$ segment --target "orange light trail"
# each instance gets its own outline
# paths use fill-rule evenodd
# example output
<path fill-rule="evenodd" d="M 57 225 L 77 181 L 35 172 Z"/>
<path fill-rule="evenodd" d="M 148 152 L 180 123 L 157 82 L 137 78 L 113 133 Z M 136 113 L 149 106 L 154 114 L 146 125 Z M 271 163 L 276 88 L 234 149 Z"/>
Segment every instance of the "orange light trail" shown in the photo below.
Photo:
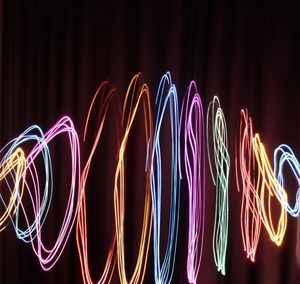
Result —
<path fill-rule="evenodd" d="M 255 174 L 257 167 L 255 163 L 255 158 L 253 148 L 253 131 L 252 120 L 248 115 L 248 111 L 242 109 L 241 112 L 240 131 L 239 136 L 239 146 L 235 158 L 235 162 L 236 178 L 238 191 L 242 193 L 241 211 L 240 218 L 240 222 L 243 244 L 244 250 L 252 262 L 254 262 L 261 231 L 260 204 L 256 186 L 256 182 L 257 178 Z"/>
<path fill-rule="evenodd" d="M 119 151 L 119 158 L 115 175 L 114 196 L 115 222 L 116 227 L 117 247 L 118 270 L 121 283 L 142 283 L 144 278 L 148 256 L 149 247 L 151 235 L 152 221 L 152 211 L 150 185 L 151 155 L 148 153 L 152 153 L 153 133 L 153 124 L 150 99 L 150 93 L 147 85 L 143 81 L 141 73 L 137 73 L 131 81 L 127 90 L 123 106 L 122 119 L 122 129 L 124 133 L 121 141 L 121 145 Z M 126 275 L 125 260 L 124 237 L 125 198 L 125 194 L 126 190 L 125 185 L 125 175 L 124 171 L 125 163 L 125 154 L 128 138 L 140 104 L 142 104 L 144 116 L 145 134 L 145 142 L 147 146 L 146 165 L 145 170 L 146 176 L 145 189 L 145 198 L 142 230 L 137 261 L 131 278 L 128 280 Z"/>
<path fill-rule="evenodd" d="M 278 246 L 280 246 L 283 240 L 285 233 L 287 225 L 287 212 L 284 206 L 279 198 L 278 199 L 277 192 L 279 191 L 283 200 L 287 200 L 287 195 L 284 189 L 280 185 L 274 174 L 274 172 L 271 166 L 268 158 L 263 144 L 260 139 L 259 134 L 255 134 L 253 141 L 253 147 L 256 159 L 258 166 L 257 193 L 260 199 L 260 213 L 261 219 L 269 235 L 271 240 Z M 275 195 L 275 201 L 280 207 L 280 212 L 278 220 L 277 225 L 274 224 L 275 217 L 272 211 L 272 202 Z"/>
<path fill-rule="evenodd" d="M 82 172 L 80 183 L 81 191 L 81 200 L 78 215 L 76 230 L 76 235 L 77 245 L 80 261 L 83 280 L 84 284 L 89 284 L 98 283 L 96 284 L 110 283 L 114 271 L 116 260 L 116 234 L 114 230 L 113 236 L 108 253 L 104 270 L 98 281 L 94 282 L 91 277 L 90 272 L 88 258 L 88 238 L 87 223 L 86 200 L 86 183 L 94 154 L 99 143 L 108 110 L 111 102 L 115 95 L 115 89 L 110 88 L 109 83 L 106 81 L 99 86 L 95 95 L 94 96 L 89 109 L 86 121 L 83 140 L 85 141 L 87 137 L 87 132 L 91 114 L 97 98 L 100 97 L 100 107 L 98 117 L 98 128 L 96 132 L 96 136 L 90 153 L 87 161 Z M 110 91 L 105 91 L 108 87 Z"/>
<path fill-rule="evenodd" d="M 24 180 L 23 178 L 25 174 L 26 168 L 26 158 L 24 153 L 21 148 L 17 148 L 12 154 L 7 157 L 7 159 L 2 162 L 0 166 L 0 183 L 5 179 L 8 174 L 14 173 L 14 189 L 10 197 L 9 202 L 7 206 L 4 204 L 6 208 L 4 213 L 0 217 L 0 231 L 4 230 L 8 223 L 7 220 L 15 214 L 18 207 L 20 203 L 23 194 L 24 186 Z M 1 198 L 2 202 L 4 202 L 3 198 L 1 193 Z"/>

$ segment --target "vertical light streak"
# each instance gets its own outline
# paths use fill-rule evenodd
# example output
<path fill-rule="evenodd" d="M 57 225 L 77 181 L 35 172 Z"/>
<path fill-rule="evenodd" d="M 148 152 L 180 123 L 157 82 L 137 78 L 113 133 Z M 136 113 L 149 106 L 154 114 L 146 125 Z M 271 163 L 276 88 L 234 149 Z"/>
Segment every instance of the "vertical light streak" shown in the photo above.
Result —
<path fill-rule="evenodd" d="M 225 275 L 225 267 L 228 238 L 228 187 L 230 164 L 230 157 L 228 151 L 227 127 L 223 111 L 222 111 L 218 97 L 215 96 L 209 105 L 207 115 L 207 146 L 208 158 L 211 175 L 216 191 L 216 195 L 215 216 L 213 238 L 213 253 L 216 266 L 218 271 Z M 212 132 L 213 150 L 213 158 L 211 158 L 209 143 L 209 131 L 210 127 Z M 214 167 L 212 166 L 214 161 Z"/>
<path fill-rule="evenodd" d="M 262 143 L 258 134 L 255 134 L 253 141 L 253 146 L 256 159 L 258 166 L 258 171 L 257 186 L 258 194 L 260 198 L 260 211 L 261 219 L 269 235 L 271 240 L 278 246 L 280 246 L 283 240 L 285 234 L 287 223 L 287 213 L 283 204 L 283 203 L 287 204 L 287 196 L 285 191 L 280 185 L 275 176 L 266 153 L 263 143 Z M 279 202 L 280 210 L 278 221 L 275 227 L 274 222 L 274 217 L 272 211 L 272 200 L 275 196 L 275 203 Z M 281 202 L 277 195 L 277 192 L 281 192 L 279 194 L 282 198 L 283 202 Z"/>
<path fill-rule="evenodd" d="M 298 217 L 300 212 L 300 166 L 299 162 L 291 148 L 287 144 L 282 144 L 275 149 L 274 154 L 274 174 L 280 185 L 275 192 L 278 198 L 285 208 L 290 215 L 294 217 Z M 283 188 L 285 190 L 285 182 L 283 169 L 286 164 L 290 169 L 297 182 L 297 186 L 298 186 L 296 194 L 296 199 L 293 208 L 288 201 L 288 198 L 284 198 L 281 193 Z M 287 195 L 286 189 L 285 192 Z"/>
<path fill-rule="evenodd" d="M 31 240 L 32 247 L 34 252 L 38 258 L 41 266 L 45 270 L 50 270 L 58 260 L 62 253 L 69 237 L 76 218 L 79 205 L 80 191 L 79 187 L 80 171 L 80 151 L 78 137 L 72 121 L 69 117 L 63 116 L 45 135 L 42 143 L 37 143 L 33 148 L 27 158 L 27 164 L 26 169 L 30 171 L 35 171 L 35 169 L 30 168 L 34 165 L 34 161 L 47 145 L 49 143 L 57 136 L 61 134 L 66 134 L 69 140 L 71 155 L 71 180 L 69 196 L 62 223 L 56 240 L 54 244 L 50 249 L 45 246 L 42 239 L 42 231 L 40 227 L 41 226 L 40 222 L 37 222 L 37 231 L 38 233 L 36 238 Z M 41 203 L 40 198 L 40 194 L 38 188 L 35 188 L 35 205 L 34 210 L 36 215 L 40 210 Z"/>
<path fill-rule="evenodd" d="M 174 268 L 176 254 L 178 230 L 180 199 L 180 179 L 178 171 L 179 136 L 178 134 L 179 126 L 178 103 L 177 93 L 175 86 L 172 82 L 170 73 L 168 71 L 162 78 L 159 85 L 156 98 L 156 120 L 153 144 L 151 175 L 151 192 L 153 208 L 153 237 L 154 261 L 155 283 L 170 283 L 172 279 Z M 172 153 L 171 168 L 170 209 L 167 246 L 162 264 L 160 260 L 160 242 L 161 220 L 161 203 L 162 181 L 161 150 L 160 141 L 161 127 L 167 104 L 169 104 L 170 110 L 171 144 Z"/>
<path fill-rule="evenodd" d="M 242 193 L 241 211 L 240 218 L 240 224 L 244 250 L 248 258 L 253 262 L 255 261 L 256 252 L 260 236 L 261 229 L 260 206 L 259 197 L 257 193 L 256 182 L 257 178 L 255 174 L 257 167 L 255 164 L 255 159 L 253 147 L 253 131 L 252 120 L 248 115 L 248 111 L 241 109 L 241 119 L 240 121 L 238 151 L 235 157 L 235 161 L 236 179 L 238 191 Z"/>
<path fill-rule="evenodd" d="M 20 204 L 24 189 L 24 185 L 22 182 L 21 178 L 24 173 L 26 169 L 26 160 L 24 152 L 21 148 L 17 148 L 13 153 L 8 156 L 6 156 L 1 160 L 0 167 L 0 182 L 3 182 L 10 173 L 14 182 L 13 188 L 12 192 L 10 189 L 11 196 L 10 196 L 8 205 L 7 206 L 2 196 L 2 192 L 0 192 L 0 198 L 4 205 L 5 209 L 4 213 L 1 214 L 0 219 L 0 231 L 4 230 L 8 223 L 8 219 L 13 217 L 15 215 L 16 211 Z M 8 184 L 7 179 L 6 182 Z M 11 189 L 11 187 L 8 188 Z"/>
<path fill-rule="evenodd" d="M 299 268 L 300 266 L 300 215 L 299 217 L 300 209 L 300 166 L 299 162 L 291 148 L 287 144 L 283 144 L 275 149 L 274 154 L 274 173 L 280 185 L 277 189 L 275 193 L 287 212 L 292 216 L 298 218 L 297 225 L 297 231 L 296 252 L 296 257 Z M 286 192 L 286 188 L 285 183 L 284 174 L 283 170 L 285 165 L 290 168 L 291 172 L 295 178 L 297 182 L 296 200 L 294 206 L 290 205 L 288 201 L 288 196 Z M 281 193 L 281 188 L 284 189 L 287 197 L 286 200 Z"/>
<path fill-rule="evenodd" d="M 189 199 L 189 226 L 188 241 L 187 274 L 189 283 L 197 283 L 197 279 L 200 267 L 202 257 L 204 234 L 205 206 L 205 122 L 202 101 L 198 93 L 196 84 L 193 80 L 189 86 L 187 95 L 182 105 L 180 124 L 180 131 L 184 131 L 184 157 L 185 171 L 188 185 Z"/>
<path fill-rule="evenodd" d="M 116 228 L 117 250 L 118 270 L 121 283 L 142 283 L 144 278 L 148 256 L 149 246 L 151 236 L 152 218 L 152 212 L 150 190 L 150 181 L 151 155 L 147 154 L 146 159 L 146 166 L 145 170 L 146 176 L 145 189 L 145 198 L 142 231 L 138 255 L 136 265 L 133 273 L 130 279 L 128 280 L 126 275 L 125 260 L 124 237 L 125 196 L 125 175 L 124 171 L 125 163 L 125 155 L 128 138 L 139 107 L 143 107 L 145 128 L 145 141 L 149 153 L 152 153 L 153 131 L 153 127 L 150 97 L 150 93 L 147 85 L 143 82 L 142 75 L 139 73 L 133 77 L 127 90 L 123 106 L 122 119 L 122 126 L 123 134 L 119 151 L 119 158 L 115 175 L 114 196 L 115 222 Z"/>
<path fill-rule="evenodd" d="M 83 282 L 86 284 L 98 283 L 96 284 L 110 283 L 113 273 L 116 261 L 116 250 L 115 246 L 116 240 L 116 233 L 114 231 L 104 270 L 98 281 L 94 282 L 93 281 L 90 274 L 88 256 L 88 233 L 87 229 L 86 196 L 86 183 L 93 158 L 95 152 L 100 140 L 108 109 L 112 100 L 115 95 L 115 89 L 111 88 L 106 80 L 99 87 L 95 95 L 94 96 L 89 109 L 84 130 L 84 141 L 86 140 L 88 127 L 92 110 L 95 105 L 96 99 L 100 96 L 100 104 L 98 116 L 98 127 L 96 130 L 96 136 L 90 153 L 82 173 L 80 182 L 81 192 L 81 198 L 77 221 L 76 234 L 77 246 L 80 260 Z M 118 132 L 116 137 L 119 137 Z"/>

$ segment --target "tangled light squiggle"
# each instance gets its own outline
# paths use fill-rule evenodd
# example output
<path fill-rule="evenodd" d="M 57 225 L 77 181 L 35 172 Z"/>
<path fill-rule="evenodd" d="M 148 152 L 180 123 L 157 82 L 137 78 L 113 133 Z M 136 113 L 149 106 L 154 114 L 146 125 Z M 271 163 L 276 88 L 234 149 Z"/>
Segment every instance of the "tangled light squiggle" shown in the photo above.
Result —
<path fill-rule="evenodd" d="M 38 258 L 41 266 L 44 270 L 48 270 L 52 268 L 58 260 L 63 251 L 69 237 L 77 215 L 78 206 L 80 194 L 79 185 L 80 163 L 80 154 L 78 137 L 72 121 L 69 117 L 64 116 L 44 135 L 38 126 L 33 126 L 24 131 L 20 136 L 6 144 L 4 148 L 10 149 L 4 157 L 5 160 L 12 152 L 22 144 L 29 141 L 37 141 L 26 158 L 26 166 L 23 171 L 21 176 L 16 179 L 16 186 L 22 178 L 22 192 L 17 194 L 17 202 L 14 203 L 14 208 L 16 219 L 14 222 L 12 214 L 9 214 L 18 237 L 26 242 L 30 242 L 34 252 Z M 51 158 L 49 152 L 48 145 L 56 136 L 66 133 L 69 140 L 72 159 L 70 192 L 63 220 L 58 235 L 54 244 L 50 249 L 45 246 L 42 237 L 42 228 L 50 207 L 53 191 L 53 180 L 52 173 Z M 41 153 L 44 162 L 46 178 L 43 191 L 41 190 L 40 181 L 35 161 Z M 28 203 L 26 209 L 22 199 L 24 195 L 23 188 L 27 189 L 31 203 L 34 217 L 34 221 L 30 224 L 28 213 Z M 24 231 L 19 228 L 20 208 L 22 210 L 27 227 Z M 25 181 L 29 174 L 31 178 L 31 184 L 33 188 L 30 188 L 29 183 Z M 10 185 L 6 177 L 6 185 Z M 38 131 L 34 135 L 32 131 Z M 15 195 L 12 193 L 13 200 Z M 1 197 L 2 202 L 4 202 L 3 198 Z"/>
<path fill-rule="evenodd" d="M 248 111 L 242 109 L 241 112 L 240 131 L 239 136 L 239 147 L 235 159 L 236 178 L 238 191 L 242 192 L 241 212 L 240 217 L 240 223 L 243 243 L 244 251 L 246 252 L 247 258 L 254 262 L 255 258 L 261 230 L 260 204 L 259 197 L 257 193 L 258 189 L 256 187 L 257 178 L 255 174 L 257 167 L 255 163 L 255 159 L 253 147 L 253 131 L 252 120 L 248 115 Z M 241 182 L 239 181 L 239 177 L 241 178 Z"/>
<path fill-rule="evenodd" d="M 275 149 L 274 154 L 274 174 L 280 185 L 275 192 L 280 201 L 283 205 L 289 214 L 294 217 L 299 217 L 300 209 L 300 164 L 291 148 L 287 144 L 282 144 Z M 288 203 L 288 199 L 283 197 L 281 193 L 285 186 L 285 181 L 284 176 L 283 169 L 286 164 L 289 166 L 297 182 L 298 186 L 296 194 L 296 199 L 294 207 L 293 207 Z"/>
<path fill-rule="evenodd" d="M 214 259 L 218 270 L 225 276 L 225 267 L 228 238 L 228 193 L 230 162 L 230 158 L 228 150 L 228 141 L 225 117 L 220 105 L 219 99 L 215 96 L 209 105 L 207 115 L 207 148 L 209 165 L 212 179 L 216 189 L 216 195 L 215 216 L 213 238 L 213 249 Z M 211 158 L 209 143 L 209 124 L 211 123 L 213 146 L 213 158 Z M 213 160 L 214 162 L 214 170 L 213 167 Z"/>
<path fill-rule="evenodd" d="M 279 199 L 276 192 L 280 192 L 279 194 L 286 204 L 287 196 L 285 190 L 281 187 L 278 181 L 275 176 L 266 153 L 265 148 L 257 133 L 253 138 L 253 147 L 258 167 L 257 190 L 257 194 L 259 195 L 260 209 L 260 213 L 261 219 L 269 235 L 271 240 L 278 246 L 280 246 L 283 240 L 285 234 L 287 223 L 287 213 L 283 204 Z M 272 200 L 275 196 L 275 204 L 279 204 L 280 209 L 278 221 L 276 226 L 274 226 L 274 221 L 275 216 L 272 212 Z"/>
<path fill-rule="evenodd" d="M 129 280 L 127 279 L 125 265 L 124 232 L 125 198 L 125 175 L 124 171 L 126 146 L 138 108 L 142 104 L 144 114 L 145 138 L 148 153 L 152 152 L 153 131 L 152 116 L 150 100 L 150 93 L 147 85 L 143 82 L 142 75 L 139 73 L 133 77 L 127 90 L 123 106 L 122 119 L 122 129 L 124 132 L 119 151 L 119 158 L 115 175 L 114 196 L 115 221 L 116 229 L 118 267 L 119 275 L 121 283 L 142 283 L 144 278 L 148 256 L 149 247 L 152 223 L 151 207 L 150 184 L 151 155 L 147 154 L 145 170 L 146 176 L 145 189 L 145 200 L 143 220 L 141 239 L 139 249 L 137 261 L 134 270 L 133 274 Z"/>
<path fill-rule="evenodd" d="M 4 179 L 11 193 L 8 204 L 7 206 L 1 192 L 0 198 L 6 210 L 2 214 L 0 218 L 0 231 L 4 230 L 8 223 L 8 219 L 13 217 L 19 207 L 20 202 L 23 194 L 24 188 L 24 182 L 20 184 L 21 178 L 24 173 L 26 166 L 26 160 L 24 152 L 21 148 L 17 148 L 14 152 L 8 155 L 9 156 L 5 155 L 0 164 L 0 181 L 1 183 Z M 14 182 L 13 191 L 7 178 L 8 175 L 10 175 Z"/>
<path fill-rule="evenodd" d="M 92 284 L 94 283 L 91 277 L 90 273 L 88 257 L 88 233 L 87 229 L 86 196 L 86 183 L 93 158 L 95 152 L 100 140 L 108 109 L 112 100 L 115 95 L 115 89 L 109 87 L 109 83 L 105 80 L 99 87 L 91 103 L 87 117 L 84 132 L 84 140 L 86 140 L 88 127 L 92 110 L 94 108 L 97 98 L 100 97 L 100 104 L 98 116 L 98 127 L 93 145 L 86 163 L 81 175 L 80 185 L 82 190 L 81 193 L 81 200 L 78 214 L 76 235 L 77 245 L 80 261 L 83 280 L 85 284 Z M 116 233 L 114 231 L 104 270 L 98 281 L 94 282 L 98 284 L 110 283 L 113 274 L 116 261 Z M 118 132 L 116 137 L 119 137 Z"/>
<path fill-rule="evenodd" d="M 193 80 L 189 86 L 187 96 L 183 102 L 181 111 L 180 128 L 182 132 L 184 128 L 184 160 L 186 177 L 188 185 L 189 199 L 189 222 L 188 243 L 187 274 L 189 283 L 197 283 L 197 279 L 200 267 L 202 256 L 204 236 L 205 202 L 205 126 L 202 102 L 199 94 L 198 93 L 196 84 Z"/>
<path fill-rule="evenodd" d="M 153 144 L 153 152 L 151 152 L 151 159 L 152 163 L 151 168 L 151 192 L 153 208 L 153 237 L 154 261 L 155 283 L 170 283 L 172 279 L 173 275 L 177 244 L 178 228 L 180 201 L 180 179 L 178 171 L 178 156 L 179 150 L 178 135 L 179 125 L 178 102 L 176 89 L 172 82 L 171 75 L 168 71 L 161 79 L 158 89 L 155 102 L 157 110 L 156 113 L 156 120 Z M 162 182 L 162 171 L 161 150 L 160 139 L 162 122 L 168 104 L 169 104 L 171 136 L 171 146 L 172 156 L 171 160 L 170 207 L 168 233 L 168 238 L 162 264 L 160 260 L 160 248 L 161 244 L 160 240 L 161 222 L 161 204 Z"/>
<path fill-rule="evenodd" d="M 31 164 L 27 171 L 27 160 L 26 162 L 26 166 L 21 176 L 22 188 L 21 194 L 19 194 L 16 208 L 15 219 L 10 213 L 10 219 L 16 233 L 17 237 L 26 243 L 31 243 L 36 237 L 39 231 L 43 226 L 47 217 L 51 203 L 53 190 L 53 183 L 52 166 L 50 152 L 48 146 L 44 141 L 44 134 L 40 127 L 36 125 L 32 125 L 17 137 L 8 142 L 1 150 L 1 153 L 7 151 L 2 160 L 8 159 L 10 155 L 12 155 L 14 151 L 29 142 L 37 144 L 43 143 L 44 147 L 41 152 L 45 173 L 45 181 L 43 185 L 40 183 L 39 172 L 36 168 L 35 163 Z M 28 193 L 32 208 L 32 218 L 29 217 L 29 211 L 28 213 L 29 205 L 27 204 L 23 204 L 22 200 L 26 193 Z M 20 220 L 23 216 L 27 229 L 20 229 Z M 10 185 L 10 183 L 5 177 L 5 181 L 13 197 L 13 192 Z M 0 197 L 5 207 L 7 207 L 1 195 Z M 38 208 L 36 208 L 36 204 L 38 204 Z M 28 219 L 34 219 L 31 221 Z"/>
<path fill-rule="evenodd" d="M 292 216 L 298 218 L 297 227 L 296 255 L 297 263 L 300 268 L 300 207 L 300 164 L 294 153 L 290 147 L 286 144 L 282 144 L 276 148 L 274 152 L 274 174 L 280 185 L 280 186 L 276 191 L 277 197 L 285 208 L 286 211 Z M 293 208 L 288 201 L 288 194 L 286 200 L 281 193 L 282 192 L 281 187 L 286 193 L 284 174 L 283 169 L 286 164 L 290 169 L 297 182 L 298 187 L 296 193 L 296 199 Z"/>
<path fill-rule="evenodd" d="M 43 151 L 44 147 L 52 141 L 56 136 L 63 134 L 67 134 L 69 142 L 71 154 L 71 176 L 70 191 L 67 204 L 64 215 L 63 221 L 56 240 L 54 244 L 50 249 L 45 246 L 42 239 L 42 232 L 39 228 L 40 224 L 38 222 L 38 233 L 36 238 L 31 243 L 34 252 L 39 259 L 40 264 L 44 270 L 48 270 L 52 268 L 58 260 L 63 251 L 75 222 L 79 205 L 80 191 L 79 187 L 80 171 L 80 154 L 78 136 L 72 121 L 68 116 L 64 116 L 46 133 L 42 142 L 35 145 L 27 158 L 27 169 L 29 169 L 38 155 Z M 40 202 L 36 202 L 35 212 L 40 212 Z M 37 190 L 37 200 L 39 200 L 39 193 Z"/>

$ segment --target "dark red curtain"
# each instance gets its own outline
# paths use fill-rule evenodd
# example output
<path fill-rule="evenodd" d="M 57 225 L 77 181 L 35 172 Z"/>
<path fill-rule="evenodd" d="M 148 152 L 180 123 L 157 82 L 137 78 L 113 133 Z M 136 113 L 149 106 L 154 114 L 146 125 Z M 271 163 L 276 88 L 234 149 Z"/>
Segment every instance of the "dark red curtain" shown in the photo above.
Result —
<path fill-rule="evenodd" d="M 1 147 L 32 124 L 39 124 L 46 132 L 64 113 L 72 118 L 82 142 L 85 119 L 90 102 L 99 84 L 107 78 L 117 89 L 122 98 L 134 73 L 141 71 L 150 88 L 154 115 L 154 100 L 160 77 L 169 69 L 181 101 L 191 79 L 196 81 L 206 109 L 214 95 L 218 95 L 228 124 L 229 148 L 231 159 L 231 168 L 229 194 L 229 242 L 226 261 L 226 277 L 217 273 L 213 260 L 212 245 L 215 193 L 208 171 L 207 175 L 204 253 L 199 276 L 199 283 L 298 283 L 300 274 L 295 255 L 297 235 L 297 219 L 288 216 L 288 227 L 282 247 L 275 247 L 263 228 L 258 248 L 256 263 L 250 263 L 243 251 L 240 227 L 240 213 L 241 195 L 237 191 L 234 172 L 234 156 L 241 108 L 247 107 L 253 119 L 255 129 L 261 136 L 271 160 L 275 147 L 282 143 L 290 144 L 299 160 L 300 156 L 300 132 L 299 121 L 300 99 L 300 1 L 223 1 L 219 0 L 195 1 L 25 1 L 0 1 L 0 143 Z M 106 127 L 98 156 L 94 163 L 88 185 L 88 219 L 90 247 L 90 264 L 92 276 L 96 278 L 102 273 L 113 228 L 113 183 L 116 151 L 111 146 L 117 140 L 110 121 Z M 74 228 L 61 258 L 51 271 L 43 272 L 29 245 L 16 238 L 13 228 L 9 226 L 0 235 L 0 283 L 82 283 Z M 125 231 L 127 274 L 131 275 L 138 249 L 144 197 L 143 178 L 136 178 L 137 173 L 143 174 L 145 155 L 143 125 L 142 120 L 136 124 L 129 144 L 127 170 L 128 178 L 127 205 Z M 50 246 L 57 233 L 66 199 L 64 192 L 69 175 L 67 152 L 59 141 L 52 144 L 55 181 L 53 207 L 46 225 L 47 241 Z M 187 188 L 184 181 L 181 188 L 179 240 L 173 283 L 186 283 L 187 213 Z M 151 241 L 145 283 L 154 283 L 152 245 Z M 90 150 L 90 143 L 81 143 L 82 166 Z M 296 186 L 289 188 L 290 199 L 294 200 Z M 165 143 L 170 142 L 167 130 L 163 136 Z M 119 283 L 116 269 L 112 283 Z M 163 203 L 168 204 L 167 192 L 163 197 Z M 167 228 L 161 233 L 167 235 Z M 168 205 L 164 209 L 167 213 Z"/>

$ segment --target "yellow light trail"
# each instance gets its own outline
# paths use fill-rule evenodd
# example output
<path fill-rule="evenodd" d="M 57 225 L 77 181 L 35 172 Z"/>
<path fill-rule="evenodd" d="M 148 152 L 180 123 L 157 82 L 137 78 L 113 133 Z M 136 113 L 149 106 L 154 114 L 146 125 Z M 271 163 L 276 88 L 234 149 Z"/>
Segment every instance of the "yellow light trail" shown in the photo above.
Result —
<path fill-rule="evenodd" d="M 269 235 L 271 240 L 278 246 L 280 246 L 283 240 L 285 233 L 287 225 L 287 212 L 282 202 L 287 200 L 287 195 L 284 189 L 280 185 L 274 174 L 273 168 L 271 166 L 264 147 L 263 143 L 261 142 L 259 134 L 255 134 L 253 138 L 253 147 L 257 163 L 258 163 L 258 171 L 257 184 L 256 189 L 259 196 L 260 208 L 260 213 L 261 219 Z M 276 202 L 280 207 L 280 212 L 277 224 L 274 224 L 275 217 L 272 211 L 272 202 Z M 280 200 L 277 195 L 279 191 L 282 198 L 282 200 Z"/>
<path fill-rule="evenodd" d="M 4 160 L 0 166 L 1 171 L 0 172 L 0 182 L 5 179 L 8 174 L 12 174 L 12 170 L 15 176 L 14 179 L 14 188 L 10 197 L 8 206 L 5 205 L 6 209 L 4 213 L 0 216 L 0 231 L 4 230 L 8 223 L 7 221 L 9 217 L 12 217 L 15 213 L 21 201 L 24 189 L 24 179 L 26 167 L 26 158 L 24 153 L 21 148 L 17 148 L 6 160 Z M 22 181 L 20 185 L 20 183 L 22 177 Z M 3 197 L 1 196 L 3 203 Z"/>
<path fill-rule="evenodd" d="M 115 175 L 114 196 L 115 219 L 117 243 L 117 252 L 118 268 L 120 280 L 121 283 L 142 283 L 144 278 L 148 256 L 149 247 L 151 235 L 152 221 L 152 211 L 150 185 L 151 155 L 148 153 L 152 153 L 153 133 L 153 124 L 150 99 L 150 94 L 148 86 L 143 81 L 142 76 L 139 72 L 131 81 L 127 90 L 123 106 L 122 119 L 122 130 L 125 130 L 121 141 L 121 145 L 119 151 L 119 158 Z M 128 138 L 140 104 L 142 104 L 144 116 L 145 130 L 145 142 L 147 146 L 146 165 L 145 170 L 146 176 L 145 189 L 145 202 L 144 209 L 142 230 L 137 261 L 131 278 L 128 280 L 126 275 L 125 260 L 124 237 L 125 196 L 126 189 L 125 186 L 125 174 L 124 170 L 125 164 L 125 154 Z"/>

